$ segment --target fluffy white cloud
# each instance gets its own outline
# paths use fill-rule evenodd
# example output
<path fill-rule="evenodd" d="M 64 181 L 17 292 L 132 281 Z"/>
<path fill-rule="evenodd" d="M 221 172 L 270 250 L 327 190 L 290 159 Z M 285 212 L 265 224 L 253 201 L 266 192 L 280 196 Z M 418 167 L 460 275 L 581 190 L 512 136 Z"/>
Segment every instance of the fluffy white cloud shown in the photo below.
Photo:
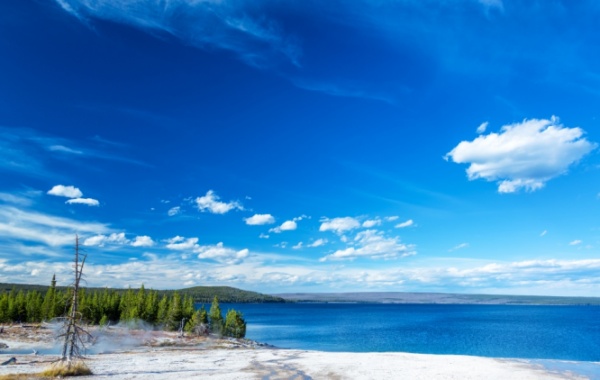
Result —
<path fill-rule="evenodd" d="M 281 224 L 280 226 L 270 229 L 269 232 L 277 233 L 281 233 L 283 231 L 290 231 L 295 230 L 297 229 L 297 225 L 296 221 L 292 220 L 288 220 Z"/>
<path fill-rule="evenodd" d="M 50 195 L 66 197 L 70 199 L 65 202 L 68 204 L 84 204 L 90 206 L 99 206 L 99 201 L 95 199 L 89 198 L 82 198 L 83 193 L 77 188 L 73 186 L 56 185 L 46 193 Z"/>
<path fill-rule="evenodd" d="M 229 264 L 237 264 L 249 256 L 249 249 L 244 249 L 237 251 L 236 250 L 224 247 L 222 242 L 217 243 L 219 244 L 214 245 L 210 245 L 198 247 L 195 251 L 200 259 L 209 259 L 217 261 L 222 263 Z"/>
<path fill-rule="evenodd" d="M 372 219 L 374 220 L 367 220 L 362 223 L 362 227 L 367 228 L 372 228 L 372 227 L 381 225 L 381 220 L 377 219 Z"/>
<path fill-rule="evenodd" d="M 502 193 L 511 193 L 523 189 L 530 191 L 534 191 L 543 187 L 547 181 L 566 172 L 569 166 L 575 163 L 595 148 L 597 144 L 590 142 L 583 137 L 584 131 L 580 128 L 568 128 L 563 126 L 555 116 L 549 120 L 543 119 L 532 119 L 517 123 L 503 126 L 500 133 L 492 133 L 485 135 L 481 135 L 472 141 L 462 141 L 451 151 L 446 155 L 446 159 L 451 158 L 453 162 L 470 164 L 467 170 L 468 180 L 482 179 L 498 182 L 498 191 Z"/>
<path fill-rule="evenodd" d="M 190 250 L 194 249 L 198 247 L 198 237 L 189 238 L 185 238 L 180 236 L 177 236 L 166 240 L 167 243 L 166 248 L 172 250 Z"/>
<path fill-rule="evenodd" d="M 224 214 L 234 209 L 243 210 L 242 205 L 236 201 L 232 201 L 228 203 L 219 201 L 220 197 L 215 194 L 213 190 L 209 190 L 205 196 L 199 197 L 196 198 L 196 203 L 199 210 L 203 212 L 207 211 L 216 214 Z"/>
<path fill-rule="evenodd" d="M 360 223 L 357 219 L 350 217 L 338 217 L 340 218 L 328 219 L 322 220 L 322 223 L 318 231 L 332 231 L 338 233 L 338 234 L 358 228 L 362 225 Z"/>
<path fill-rule="evenodd" d="M 580 245 L 582 242 L 582 240 L 576 239 L 578 240 L 574 240 L 569 243 L 569 245 L 573 245 L 572 246 L 576 245 Z"/>
<path fill-rule="evenodd" d="M 247 225 L 259 225 L 272 224 L 275 222 L 275 218 L 270 214 L 256 214 L 251 217 L 247 218 L 244 219 Z"/>
<path fill-rule="evenodd" d="M 167 249 L 179 251 L 189 251 L 195 254 L 197 254 L 199 259 L 209 259 L 220 263 L 229 264 L 237 264 L 249 256 L 249 249 L 236 250 L 224 247 L 222 241 L 215 245 L 199 245 L 197 237 L 189 238 L 178 236 L 165 240 Z"/>
<path fill-rule="evenodd" d="M 292 250 L 293 249 L 297 250 L 302 248 L 303 247 L 303 243 L 301 242 L 297 243 L 296 245 L 292 246 Z"/>
<path fill-rule="evenodd" d="M 414 221 L 411 219 L 408 220 L 400 223 L 395 226 L 395 228 L 404 228 L 409 227 L 414 225 Z"/>
<path fill-rule="evenodd" d="M 82 197 L 83 193 L 77 188 L 73 186 L 55 185 L 57 186 L 52 187 L 46 194 L 65 197 L 70 198 L 78 198 Z"/>
<path fill-rule="evenodd" d="M 386 217 L 385 220 L 389 222 L 395 221 L 399 219 L 399 216 L 388 216 L 390 217 Z"/>
<path fill-rule="evenodd" d="M 181 212 L 181 208 L 180 206 L 176 206 L 169 209 L 167 213 L 169 217 L 170 216 L 174 216 L 180 213 Z"/>
<path fill-rule="evenodd" d="M 154 245 L 155 243 L 150 236 L 136 236 L 133 242 L 131 242 L 131 246 L 138 247 L 150 247 Z"/>
<path fill-rule="evenodd" d="M 363 257 L 374 259 L 394 259 L 416 254 L 413 246 L 402 244 L 398 237 L 385 237 L 382 232 L 374 230 L 366 230 L 358 233 L 353 240 L 353 245 L 345 249 L 337 251 L 320 259 L 320 261 L 337 260 L 352 260 Z"/>
<path fill-rule="evenodd" d="M 90 206 L 99 206 L 99 201 L 95 199 L 89 198 L 74 198 L 67 201 L 65 202 L 68 204 L 84 204 Z"/>
<path fill-rule="evenodd" d="M 84 240 L 83 245 L 86 246 L 97 246 L 102 247 L 108 244 L 121 245 L 128 244 L 129 240 L 125 237 L 125 233 L 113 233 L 109 235 L 99 235 L 93 236 Z"/>

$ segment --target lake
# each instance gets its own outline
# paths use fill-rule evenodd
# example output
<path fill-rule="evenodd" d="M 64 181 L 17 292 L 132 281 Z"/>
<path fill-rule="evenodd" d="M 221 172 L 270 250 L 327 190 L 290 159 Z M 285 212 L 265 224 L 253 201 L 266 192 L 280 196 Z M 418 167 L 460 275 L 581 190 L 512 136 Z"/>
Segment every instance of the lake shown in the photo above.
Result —
<path fill-rule="evenodd" d="M 371 352 L 399 352 L 471 355 L 491 357 L 541 359 L 555 359 L 585 361 L 600 361 L 600 306 L 442 305 L 297 303 L 293 304 L 222 304 L 223 315 L 230 308 L 242 311 L 247 322 L 247 338 L 279 347 L 328 351 Z"/>

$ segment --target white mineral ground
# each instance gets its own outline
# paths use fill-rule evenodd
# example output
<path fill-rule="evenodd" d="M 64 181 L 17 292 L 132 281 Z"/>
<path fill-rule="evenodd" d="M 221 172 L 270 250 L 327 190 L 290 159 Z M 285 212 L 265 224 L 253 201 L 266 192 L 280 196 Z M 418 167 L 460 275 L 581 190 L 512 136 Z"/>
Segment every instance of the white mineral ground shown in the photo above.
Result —
<path fill-rule="evenodd" d="M 94 346 L 89 346 L 85 361 L 93 372 L 94 376 L 78 377 L 76 379 L 145 379 L 149 380 L 168 379 L 260 379 L 264 380 L 287 379 L 436 379 L 503 379 L 585 379 L 589 378 L 565 370 L 551 371 L 526 360 L 512 359 L 499 359 L 452 355 L 432 355 L 401 353 L 360 353 L 326 352 L 280 349 L 264 346 L 253 342 L 201 337 L 178 337 L 176 333 L 158 332 L 111 327 L 103 330 L 95 329 L 91 331 L 98 339 Z M 4 362 L 12 357 L 18 359 L 15 364 L 0 366 L 0 375 L 13 374 L 32 374 L 41 372 L 57 359 L 61 344 L 54 340 L 55 333 L 50 325 L 36 326 L 5 326 L 0 336 L 0 343 L 6 344 L 9 348 L 0 348 L 0 361 Z"/>

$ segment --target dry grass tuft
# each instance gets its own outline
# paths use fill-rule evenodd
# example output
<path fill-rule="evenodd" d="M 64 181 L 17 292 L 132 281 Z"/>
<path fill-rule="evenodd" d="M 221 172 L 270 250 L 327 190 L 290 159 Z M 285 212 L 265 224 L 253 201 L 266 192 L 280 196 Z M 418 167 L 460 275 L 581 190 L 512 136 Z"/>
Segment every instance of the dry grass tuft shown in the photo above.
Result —
<path fill-rule="evenodd" d="M 45 378 L 38 374 L 7 374 L 5 375 L 0 375 L 0 380 L 30 380 L 32 379 L 41 380 Z"/>
<path fill-rule="evenodd" d="M 51 377 L 56 378 L 56 377 L 79 376 L 83 376 L 92 375 L 92 372 L 86 364 L 82 361 L 78 361 L 74 362 L 59 362 L 54 364 L 49 368 L 40 373 L 40 376 L 45 377 Z"/>

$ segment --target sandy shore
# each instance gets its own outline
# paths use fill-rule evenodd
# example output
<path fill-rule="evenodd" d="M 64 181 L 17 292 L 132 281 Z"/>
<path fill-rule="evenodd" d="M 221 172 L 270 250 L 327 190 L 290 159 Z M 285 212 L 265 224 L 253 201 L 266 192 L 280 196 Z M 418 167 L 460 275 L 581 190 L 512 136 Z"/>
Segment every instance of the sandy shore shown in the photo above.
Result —
<path fill-rule="evenodd" d="M 221 379 L 296 379 L 300 380 L 313 379 L 486 379 L 586 379 L 595 377 L 573 372 L 566 369 L 577 368 L 577 363 L 553 361 L 557 365 L 551 369 L 527 360 L 503 359 L 447 355 L 431 355 L 400 353 L 338 353 L 280 349 L 258 346 L 248 342 L 203 338 L 179 338 L 174 334 L 158 332 L 133 332 L 122 330 L 113 330 L 97 343 L 100 351 L 104 350 L 110 353 L 95 353 L 88 355 L 86 362 L 95 375 L 80 379 L 196 379 L 200 378 Z M 57 347 L 47 332 L 31 331 L 20 335 L 0 336 L 0 340 L 10 347 L 0 350 L 0 362 L 16 356 L 17 363 L 0 367 L 0 375 L 39 372 L 56 360 Z M 589 366 L 593 364 L 592 373 L 597 368 L 600 375 L 600 363 L 582 363 Z M 47 353 L 34 355 L 33 351 L 24 353 L 34 349 Z"/>

